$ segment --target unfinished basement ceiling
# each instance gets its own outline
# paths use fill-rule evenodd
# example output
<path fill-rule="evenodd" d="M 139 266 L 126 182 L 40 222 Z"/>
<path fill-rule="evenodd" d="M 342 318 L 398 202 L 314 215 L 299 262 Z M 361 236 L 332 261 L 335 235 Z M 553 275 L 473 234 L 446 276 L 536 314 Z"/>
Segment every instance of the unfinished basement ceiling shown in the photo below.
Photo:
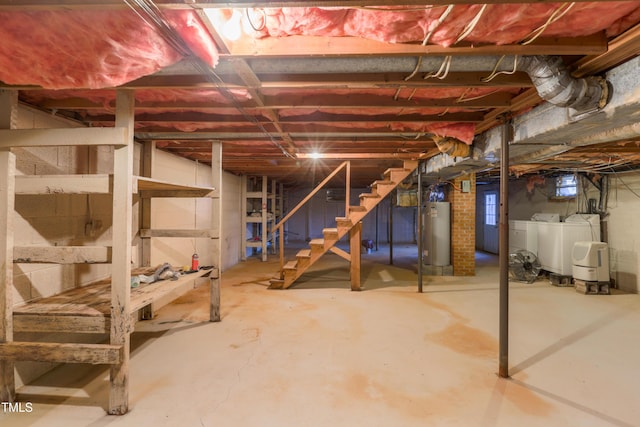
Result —
<path fill-rule="evenodd" d="M 352 160 L 353 186 L 367 186 L 388 167 L 399 165 L 402 159 L 442 156 L 436 142 L 446 140 L 480 147 L 486 133 L 510 117 L 521 117 L 542 101 L 522 58 L 541 55 L 560 56 L 574 79 L 597 76 L 637 56 L 640 51 L 640 1 L 629 2 L 509 3 L 497 0 L 483 4 L 469 4 L 465 1 L 433 2 L 432 6 L 409 0 L 406 6 L 387 5 L 391 2 L 340 2 L 268 1 L 236 2 L 236 9 L 222 8 L 228 4 L 207 1 L 129 0 L 30 0 L 24 1 L 0 0 L 0 89 L 18 90 L 21 102 L 93 126 L 115 126 L 115 88 L 133 89 L 136 95 L 136 139 L 155 142 L 162 149 L 202 162 L 210 162 L 210 140 L 223 141 L 223 169 L 236 174 L 267 175 L 291 185 L 315 183 L 343 160 Z M 600 146 L 574 147 L 555 151 L 553 156 L 520 156 L 512 171 L 519 173 L 573 169 L 586 157 L 590 165 L 624 168 L 637 167 L 640 161 L 637 135 L 612 136 Z M 322 154 L 322 159 L 309 159 L 313 152 Z M 482 161 L 477 168 L 487 169 Z"/>

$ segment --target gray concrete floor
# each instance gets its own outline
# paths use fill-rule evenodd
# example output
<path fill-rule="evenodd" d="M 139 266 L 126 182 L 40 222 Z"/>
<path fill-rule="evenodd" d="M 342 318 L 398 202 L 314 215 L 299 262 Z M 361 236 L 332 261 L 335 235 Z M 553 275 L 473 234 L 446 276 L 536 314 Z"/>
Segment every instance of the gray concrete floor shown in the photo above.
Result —
<path fill-rule="evenodd" d="M 423 294 L 417 293 L 415 246 L 398 245 L 394 265 L 388 265 L 388 250 L 363 255 L 363 292 L 350 292 L 347 262 L 330 253 L 291 290 L 266 290 L 267 281 L 277 269 L 277 255 L 264 264 L 254 257 L 224 272 L 222 279 L 222 323 L 207 323 L 207 287 L 199 287 L 160 311 L 154 320 L 139 323 L 132 337 L 130 412 L 122 418 L 104 415 L 108 399 L 108 368 L 66 364 L 18 391 L 21 401 L 33 403 L 32 413 L 0 413 L 0 425 L 5 426 L 499 426 L 640 426 L 640 368 L 640 296 L 618 293 L 608 296 L 577 294 L 573 288 L 558 288 L 541 279 L 533 284 L 511 283 L 510 379 L 498 378 L 498 273 L 496 257 L 478 254 L 475 277 L 425 277 Z"/>

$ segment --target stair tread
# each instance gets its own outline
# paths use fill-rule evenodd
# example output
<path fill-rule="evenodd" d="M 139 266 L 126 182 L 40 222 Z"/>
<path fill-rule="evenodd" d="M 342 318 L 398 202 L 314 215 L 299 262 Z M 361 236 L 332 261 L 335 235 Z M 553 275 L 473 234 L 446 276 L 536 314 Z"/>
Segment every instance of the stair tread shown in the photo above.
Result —
<path fill-rule="evenodd" d="M 288 270 L 293 270 L 297 269 L 297 261 L 293 260 L 288 262 L 284 265 L 283 269 Z"/>
<path fill-rule="evenodd" d="M 393 185 L 394 183 L 393 181 L 389 180 L 377 180 L 372 183 L 372 186 L 377 185 Z"/>
<path fill-rule="evenodd" d="M 337 233 L 338 231 L 338 229 L 336 228 L 324 228 L 323 231 L 323 233 Z"/>
<path fill-rule="evenodd" d="M 302 249 L 304 250 L 300 250 L 296 255 L 298 258 L 309 257 L 311 256 L 311 252 L 310 249 Z"/>
<path fill-rule="evenodd" d="M 310 241 L 310 245 L 324 245 L 324 239 L 322 238 L 318 238 L 320 239 L 313 239 Z"/>
<path fill-rule="evenodd" d="M 350 206 L 350 211 L 359 212 L 365 211 L 367 210 L 365 206 L 361 206 L 357 205 L 359 206 Z"/>
<path fill-rule="evenodd" d="M 361 198 L 379 198 L 380 196 L 379 194 L 373 193 L 363 193 L 358 196 Z"/>

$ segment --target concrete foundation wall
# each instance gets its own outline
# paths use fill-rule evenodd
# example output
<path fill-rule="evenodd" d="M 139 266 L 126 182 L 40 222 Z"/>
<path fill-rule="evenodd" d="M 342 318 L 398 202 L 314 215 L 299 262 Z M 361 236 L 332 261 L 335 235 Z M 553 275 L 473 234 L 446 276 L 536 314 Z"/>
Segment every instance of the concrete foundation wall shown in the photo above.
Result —
<path fill-rule="evenodd" d="M 307 241 L 311 239 L 322 237 L 322 229 L 336 226 L 335 218 L 344 216 L 345 201 L 327 201 L 326 192 L 321 190 L 289 220 L 287 234 L 289 241 Z M 417 207 L 396 207 L 394 199 L 393 224 L 393 237 L 394 243 L 415 243 Z M 386 245 L 389 241 L 389 215 L 390 195 L 378 204 L 378 242 Z M 363 220 L 362 240 L 376 240 L 376 212 L 374 208 Z M 290 210 L 312 190 L 305 189 L 286 193 L 287 205 Z M 359 205 L 359 194 L 368 193 L 369 189 L 352 189 L 351 205 Z"/>
<path fill-rule="evenodd" d="M 609 175 L 610 183 L 608 210 L 608 215 L 603 222 L 605 238 L 609 245 L 609 249 L 611 276 L 615 281 L 618 288 L 625 291 L 636 293 L 640 292 L 640 232 L 638 211 L 640 213 L 640 171 L 633 174 L 622 174 L 617 176 Z"/>

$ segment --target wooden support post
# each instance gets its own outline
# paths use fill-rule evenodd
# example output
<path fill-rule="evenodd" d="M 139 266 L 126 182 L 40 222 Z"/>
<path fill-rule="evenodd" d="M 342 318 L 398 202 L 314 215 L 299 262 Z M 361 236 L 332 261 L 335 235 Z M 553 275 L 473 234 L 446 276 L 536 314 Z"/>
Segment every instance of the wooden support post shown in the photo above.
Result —
<path fill-rule="evenodd" d="M 353 226 L 349 232 L 350 248 L 350 255 L 351 259 L 350 266 L 350 273 L 351 291 L 361 291 L 361 256 L 362 234 L 362 222 L 359 222 Z"/>
<path fill-rule="evenodd" d="M 155 142 L 145 141 L 142 147 L 141 175 L 149 178 L 153 178 L 153 167 L 155 154 L 156 144 Z M 151 229 L 151 214 L 152 198 L 140 198 L 140 229 Z M 140 265 L 145 266 L 151 265 L 151 238 L 143 238 L 140 246 Z"/>
<path fill-rule="evenodd" d="M 268 190 L 268 176 L 262 176 L 262 183 L 261 214 L 261 228 L 260 232 L 261 246 L 261 258 L 262 262 L 266 262 L 268 256 L 267 252 L 268 240 L 268 231 L 267 227 L 268 223 L 267 218 L 268 212 L 267 208 L 268 200 L 267 196 Z"/>
<path fill-rule="evenodd" d="M 240 211 L 241 218 L 241 254 L 240 259 L 245 262 L 247 258 L 246 254 L 247 250 L 247 225 L 246 221 L 247 213 L 247 189 L 248 181 L 246 175 L 241 175 L 241 213 Z"/>
<path fill-rule="evenodd" d="M 114 346 L 119 346 L 123 348 L 121 361 L 111 367 L 110 376 L 110 397 L 108 413 L 114 415 L 124 415 L 128 410 L 129 360 L 131 323 L 130 316 L 130 301 L 132 218 L 132 200 L 133 152 L 134 94 L 133 90 L 118 90 L 116 96 L 116 127 L 124 127 L 128 129 L 125 145 L 114 149 L 114 174 L 112 244 L 113 251 L 112 262 L 111 306 L 111 320 L 110 343 Z"/>
<path fill-rule="evenodd" d="M 13 339 L 13 304 L 12 300 L 13 292 L 13 263 L 15 184 L 16 162 L 15 155 L 8 149 L 0 149 L 0 343 L 11 343 Z M 14 128 L 17 117 L 18 91 L 0 91 L 0 129 L 9 129 Z M 15 402 L 15 395 L 14 361 L 0 359 L 0 402 Z"/>
<path fill-rule="evenodd" d="M 13 277 L 13 249 L 15 184 L 15 155 L 9 151 L 0 151 L 0 286 L 0 343 L 11 343 L 13 339 L 13 315 L 12 311 Z M 0 402 L 15 402 L 14 361 L 2 359 L 0 363 Z"/>
<path fill-rule="evenodd" d="M 211 242 L 212 250 L 212 261 L 214 269 L 210 277 L 210 321 L 216 322 L 221 320 L 220 309 L 220 274 L 222 267 L 222 250 L 221 245 L 222 231 L 222 147 L 221 142 L 217 141 L 212 143 L 212 159 L 211 163 L 212 173 L 212 185 L 214 188 L 212 199 L 211 210 L 212 238 Z M 242 212 L 241 215 L 246 215 L 246 212 Z"/>

